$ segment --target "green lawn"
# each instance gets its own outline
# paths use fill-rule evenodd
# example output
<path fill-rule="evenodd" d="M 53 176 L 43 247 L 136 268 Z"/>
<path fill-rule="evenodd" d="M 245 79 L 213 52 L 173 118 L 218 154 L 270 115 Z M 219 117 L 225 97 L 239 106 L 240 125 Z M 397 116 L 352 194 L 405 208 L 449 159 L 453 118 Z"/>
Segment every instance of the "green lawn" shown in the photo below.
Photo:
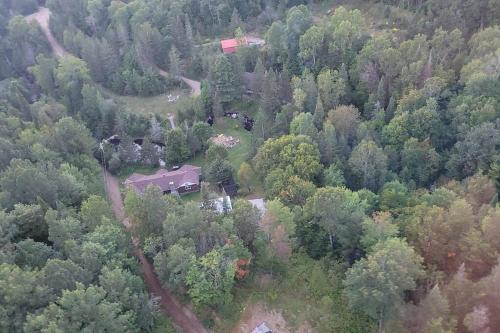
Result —
<path fill-rule="evenodd" d="M 180 89 L 176 89 L 160 95 L 148 97 L 134 96 L 126 96 L 118 95 L 105 88 L 100 87 L 102 94 L 107 98 L 111 98 L 127 112 L 145 115 L 156 114 L 166 118 L 167 114 L 170 113 L 175 115 L 178 109 L 182 107 L 185 103 L 189 103 L 191 98 L 186 90 Z M 170 94 L 174 96 L 179 95 L 179 100 L 172 102 L 167 101 Z"/>
<path fill-rule="evenodd" d="M 116 175 L 122 182 L 132 174 L 134 173 L 138 173 L 146 175 L 151 175 L 155 173 L 158 169 L 150 166 L 140 165 L 128 165 L 121 167 L 116 173 Z"/>
<path fill-rule="evenodd" d="M 240 121 L 238 120 L 227 118 L 218 121 L 213 127 L 214 131 L 214 135 L 223 134 L 240 139 L 240 143 L 232 148 L 228 149 L 228 159 L 236 173 L 242 163 L 246 161 L 247 157 L 252 145 L 251 132 L 245 130 Z M 259 179 L 255 177 L 252 183 L 252 189 L 251 193 L 247 193 L 246 189 L 240 189 L 240 194 L 250 198 L 263 197 L 263 186 Z M 196 156 L 186 161 L 185 164 L 189 164 L 203 167 L 205 163 L 203 154 L 197 154 Z"/>
<path fill-rule="evenodd" d="M 245 130 L 239 120 L 224 118 L 213 125 L 214 135 L 223 134 L 240 139 L 240 143 L 232 148 L 228 149 L 228 159 L 235 170 L 237 171 L 242 163 L 246 160 L 249 151 L 251 147 L 251 133 Z M 202 154 L 198 154 L 184 163 L 186 164 L 190 164 L 203 167 L 205 161 Z"/>
<path fill-rule="evenodd" d="M 191 201 L 200 202 L 201 200 L 201 192 L 194 192 L 192 193 L 186 194 L 181 196 L 180 198 L 184 201 Z"/>

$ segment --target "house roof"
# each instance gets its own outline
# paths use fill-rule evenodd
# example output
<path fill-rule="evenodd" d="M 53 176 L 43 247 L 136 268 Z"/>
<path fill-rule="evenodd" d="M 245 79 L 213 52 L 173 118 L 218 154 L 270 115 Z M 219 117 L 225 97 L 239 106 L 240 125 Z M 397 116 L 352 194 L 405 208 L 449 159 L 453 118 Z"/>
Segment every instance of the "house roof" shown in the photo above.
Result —
<path fill-rule="evenodd" d="M 182 186 L 189 185 L 198 185 L 201 172 L 201 167 L 189 165 L 183 165 L 180 169 L 173 171 L 169 171 L 165 169 L 161 169 L 152 175 L 146 175 L 135 173 L 125 180 L 124 184 L 133 188 L 139 193 L 143 193 L 146 188 L 150 185 L 156 185 L 164 192 L 171 189 L 171 184 L 176 189 Z"/>
<path fill-rule="evenodd" d="M 226 49 L 238 47 L 240 45 L 245 45 L 249 44 L 248 43 L 246 37 L 243 37 L 240 44 L 240 41 L 237 39 L 231 39 L 221 40 L 221 45 L 222 49 Z"/>

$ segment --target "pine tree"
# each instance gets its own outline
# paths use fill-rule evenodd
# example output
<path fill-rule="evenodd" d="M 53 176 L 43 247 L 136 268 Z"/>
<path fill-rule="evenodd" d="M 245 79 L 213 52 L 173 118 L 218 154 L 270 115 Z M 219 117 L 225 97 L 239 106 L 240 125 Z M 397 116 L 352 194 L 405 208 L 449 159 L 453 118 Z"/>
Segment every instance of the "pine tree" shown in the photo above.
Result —
<path fill-rule="evenodd" d="M 265 68 L 260 58 L 261 57 L 259 57 L 256 62 L 255 69 L 254 67 L 255 81 L 255 89 L 254 94 L 259 95 L 263 94 L 262 93 L 262 86 L 265 79 Z"/>
<path fill-rule="evenodd" d="M 170 130 L 167 134 L 165 151 L 166 149 L 166 161 L 168 165 L 174 165 L 182 162 L 189 158 L 190 152 L 186 138 L 185 134 L 178 128 Z"/>
<path fill-rule="evenodd" d="M 238 28 L 242 28 L 243 24 L 238 11 L 236 7 L 233 10 L 231 17 L 230 23 L 229 28 L 230 26 L 231 31 L 235 31 Z"/>
<path fill-rule="evenodd" d="M 388 103 L 385 114 L 386 116 L 386 122 L 389 122 L 394 116 L 396 107 L 395 103 L 396 103 L 394 98 L 395 97 L 391 96 Z"/>
<path fill-rule="evenodd" d="M 82 107 L 80 111 L 81 118 L 96 137 L 101 137 L 103 133 L 97 133 L 101 123 L 102 117 L 100 106 L 102 102 L 102 97 L 99 92 L 95 87 L 88 84 L 84 84 L 82 90 Z"/>
<path fill-rule="evenodd" d="M 314 113 L 314 123 L 317 129 L 320 130 L 322 129 L 324 120 L 325 114 L 322 102 L 320 97 L 318 94 L 318 96 Z"/>
<path fill-rule="evenodd" d="M 116 51 L 105 38 L 100 44 L 99 51 L 99 56 L 102 63 L 102 66 L 105 77 L 109 80 L 109 79 L 118 69 L 120 65 L 119 61 L 119 57 Z"/>
<path fill-rule="evenodd" d="M 275 119 L 272 119 L 270 114 L 266 112 L 261 108 L 260 108 L 255 120 L 255 123 L 253 127 L 253 131 L 254 135 L 258 138 L 266 139 L 270 137 L 272 135 L 272 131 L 274 120 Z"/>
<path fill-rule="evenodd" d="M 268 117 L 272 122 L 280 105 L 279 96 L 279 88 L 277 82 L 276 74 L 272 69 L 266 72 L 264 83 L 262 88 L 261 105 L 263 112 L 268 114 Z"/>
<path fill-rule="evenodd" d="M 387 101 L 387 84 L 385 76 L 382 76 L 382 77 L 379 82 L 377 90 L 377 100 L 380 104 L 380 108 L 381 107 L 385 109 Z"/>
<path fill-rule="evenodd" d="M 330 122 L 326 122 L 323 129 L 320 133 L 319 140 L 319 148 L 321 156 L 321 162 L 325 164 L 325 165 L 329 165 L 335 161 L 339 157 L 337 156 L 338 150 L 338 146 L 336 132 L 335 128 Z"/>
<path fill-rule="evenodd" d="M 349 82 L 349 75 L 345 64 L 343 63 L 340 68 L 338 74 L 341 80 L 343 81 L 344 85 L 344 93 L 342 97 L 340 99 L 341 104 L 347 105 L 351 103 L 353 93 Z"/>
<path fill-rule="evenodd" d="M 150 119 L 150 135 L 152 140 L 158 142 L 162 142 L 164 139 L 164 130 L 161 126 L 160 121 L 159 123 L 156 117 L 157 116 L 152 115 Z"/>
<path fill-rule="evenodd" d="M 141 160 L 143 164 L 151 166 L 158 166 L 160 156 L 156 147 L 152 142 L 150 137 L 146 136 L 145 138 L 144 136 L 141 152 Z"/>
<path fill-rule="evenodd" d="M 173 46 L 170 51 L 169 54 L 169 71 L 172 76 L 177 77 L 182 74 L 181 73 L 181 61 L 179 52 L 175 46 Z"/>
<path fill-rule="evenodd" d="M 222 104 L 217 95 L 214 99 L 213 106 L 214 117 L 220 118 L 224 116 L 224 109 Z"/>
<path fill-rule="evenodd" d="M 185 31 L 186 41 L 188 53 L 191 53 L 191 51 L 194 45 L 194 39 L 193 32 L 190 20 L 188 14 L 186 13 L 184 18 L 185 24 Z"/>
<path fill-rule="evenodd" d="M 279 77 L 280 98 L 281 102 L 288 103 L 292 102 L 292 93 L 291 80 L 289 72 L 285 69 L 283 69 L 280 74 Z"/>
<path fill-rule="evenodd" d="M 214 67 L 215 91 L 218 98 L 221 103 L 229 103 L 233 101 L 237 96 L 238 91 L 239 87 L 236 86 L 237 79 L 233 67 L 228 59 L 225 55 L 221 55 L 216 59 Z"/>
<path fill-rule="evenodd" d="M 132 138 L 133 137 L 131 137 L 127 135 L 123 135 L 121 138 L 119 149 L 119 157 L 121 161 L 128 164 L 137 162 L 139 159 L 139 153 L 135 144 Z"/>

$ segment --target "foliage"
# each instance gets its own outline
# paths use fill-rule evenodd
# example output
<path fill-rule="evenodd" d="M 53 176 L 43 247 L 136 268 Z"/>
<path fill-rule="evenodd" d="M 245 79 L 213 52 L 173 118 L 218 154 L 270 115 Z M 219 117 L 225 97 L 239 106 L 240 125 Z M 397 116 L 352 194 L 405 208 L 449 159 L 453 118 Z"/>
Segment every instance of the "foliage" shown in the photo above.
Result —
<path fill-rule="evenodd" d="M 235 270 L 235 265 L 234 260 L 227 253 L 230 247 L 229 245 L 224 248 L 215 249 L 209 252 L 204 256 L 192 262 L 190 268 L 187 273 L 186 280 L 188 287 L 188 292 L 196 306 L 203 305 L 220 305 L 229 303 L 232 300 L 231 289 L 234 282 Z"/>
<path fill-rule="evenodd" d="M 359 256 L 359 246 L 361 227 L 361 223 L 365 216 L 363 204 L 360 199 L 357 193 L 343 187 L 325 187 L 317 190 L 313 197 L 308 200 L 305 208 L 307 213 L 313 221 L 323 228 L 329 233 L 330 243 L 332 250 L 339 248 L 344 256 L 350 260 Z"/>
<path fill-rule="evenodd" d="M 403 301 L 403 292 L 416 289 L 416 279 L 420 277 L 423 271 L 421 265 L 422 260 L 407 243 L 395 237 L 384 242 L 379 243 L 368 256 L 355 263 L 347 272 L 344 284 L 346 288 L 345 292 L 351 306 L 361 310 L 379 322 L 379 332 L 383 332 L 383 326 L 386 320 L 390 319 L 398 305 Z"/>
<path fill-rule="evenodd" d="M 319 161 L 319 151 L 309 138 L 302 135 L 297 136 L 291 135 L 283 136 L 277 139 L 269 139 L 260 147 L 254 161 L 257 171 L 262 175 L 268 175 L 274 170 L 278 168 L 307 180 L 312 180 L 319 175 L 321 168 Z"/>

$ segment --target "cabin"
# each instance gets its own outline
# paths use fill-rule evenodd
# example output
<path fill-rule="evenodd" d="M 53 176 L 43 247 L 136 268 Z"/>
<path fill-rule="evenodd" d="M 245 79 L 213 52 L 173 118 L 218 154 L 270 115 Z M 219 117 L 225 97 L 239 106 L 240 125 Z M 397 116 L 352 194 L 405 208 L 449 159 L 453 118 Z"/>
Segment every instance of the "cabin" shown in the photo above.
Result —
<path fill-rule="evenodd" d="M 248 44 L 246 37 L 244 37 L 240 39 L 234 39 L 236 38 L 231 39 L 221 40 L 221 47 L 224 54 L 229 54 L 234 53 L 236 52 L 238 47 L 241 46 L 247 46 Z"/>
<path fill-rule="evenodd" d="M 125 180 L 124 185 L 134 190 L 139 194 L 143 194 L 146 188 L 151 185 L 159 187 L 163 193 L 168 194 L 181 195 L 200 191 L 200 180 L 202 172 L 201 167 L 190 165 L 185 165 L 175 170 L 169 171 L 165 169 L 161 169 L 152 175 L 146 175 L 135 173 Z"/>

